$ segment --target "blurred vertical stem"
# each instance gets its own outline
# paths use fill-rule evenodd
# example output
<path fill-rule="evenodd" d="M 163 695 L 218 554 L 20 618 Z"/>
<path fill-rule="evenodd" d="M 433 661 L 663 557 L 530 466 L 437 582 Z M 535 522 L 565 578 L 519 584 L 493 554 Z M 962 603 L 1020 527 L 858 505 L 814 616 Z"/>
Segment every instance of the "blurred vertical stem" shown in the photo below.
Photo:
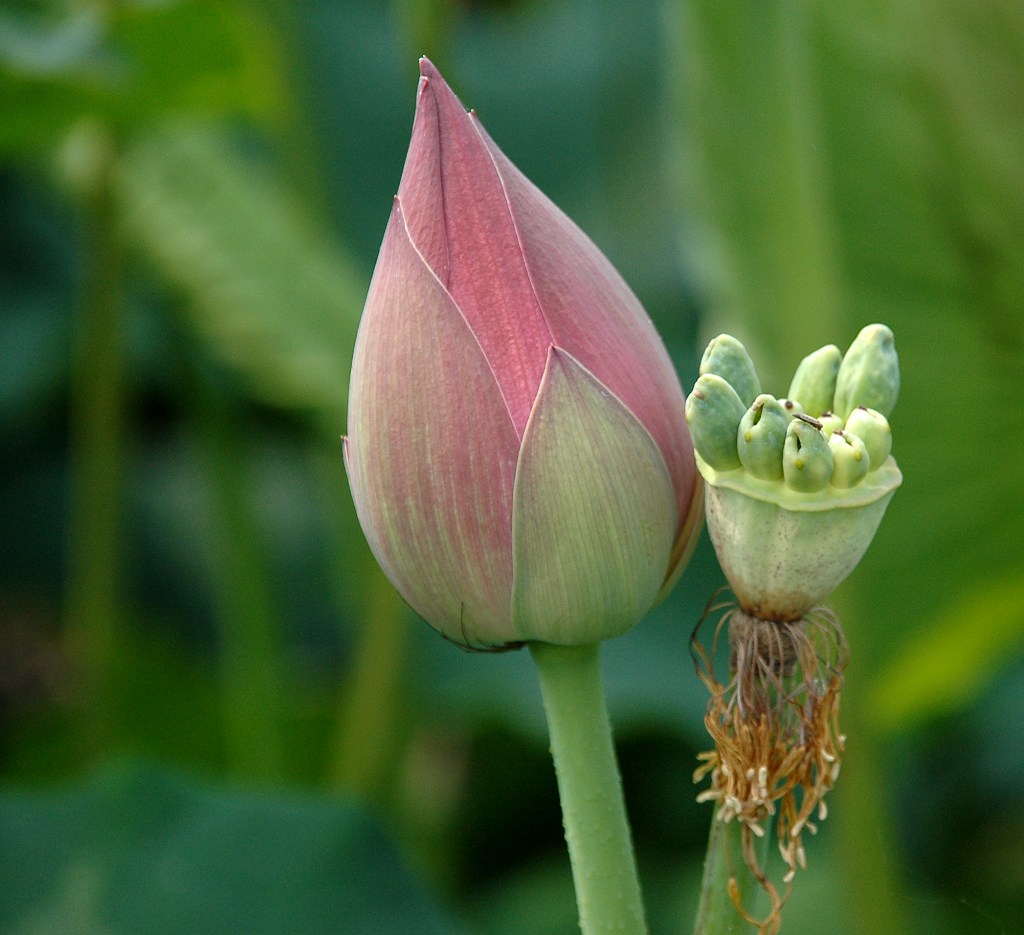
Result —
<path fill-rule="evenodd" d="M 436 61 L 444 60 L 446 45 L 445 39 L 459 10 L 450 0 L 391 0 L 391 7 L 404 50 L 408 52 L 408 61 L 413 62 L 421 55 L 428 55 Z"/>
<path fill-rule="evenodd" d="M 749 914 L 756 918 L 762 918 L 768 909 L 762 910 L 762 904 L 767 904 L 766 894 L 743 860 L 742 825 L 736 821 L 722 822 L 713 816 L 705 862 L 704 871 L 693 935 L 743 935 L 750 932 L 751 927 L 738 912 L 731 896 L 732 885 L 736 886 L 741 904 Z M 756 840 L 754 845 L 760 865 L 765 867 L 772 833 L 769 825 L 763 838 Z"/>
<path fill-rule="evenodd" d="M 696 163 L 697 177 L 691 180 L 691 194 L 701 199 L 699 207 L 715 232 L 723 261 L 716 286 L 723 291 L 722 306 L 741 310 L 745 329 L 781 369 L 789 366 L 786 348 L 823 343 L 838 330 L 835 326 L 841 305 L 837 252 L 823 164 L 825 157 L 819 114 L 808 8 L 805 0 L 779 0 L 773 3 L 748 3 L 737 0 L 682 0 L 679 88 L 686 94 L 683 139 Z"/>
<path fill-rule="evenodd" d="M 196 420 L 208 478 L 214 594 L 219 628 L 223 710 L 230 767 L 241 776 L 275 780 L 286 774 L 283 746 L 283 703 L 279 622 L 265 556 L 261 547 L 263 537 L 255 516 L 246 478 L 250 472 L 243 448 L 238 415 L 208 374 L 198 366 L 191 368 Z"/>
<path fill-rule="evenodd" d="M 836 799 L 831 819 L 838 826 L 839 858 L 848 895 L 842 901 L 858 920 L 857 929 L 871 935 L 899 935 L 911 929 L 900 893 L 903 889 L 891 828 L 891 794 L 887 788 L 883 749 L 877 726 L 868 715 L 871 674 L 877 673 L 883 661 L 877 640 L 872 640 L 869 628 L 857 625 L 868 609 L 857 606 L 854 589 L 844 586 L 831 600 L 842 613 L 851 646 L 860 649 L 844 676 L 843 730 L 850 739 L 843 761 L 842 775 L 835 791 Z"/>
<path fill-rule="evenodd" d="M 365 548 L 345 482 L 343 460 L 336 442 L 328 447 L 317 439 L 311 457 L 320 479 L 320 501 L 328 514 L 325 526 L 331 535 L 329 544 L 332 578 L 337 584 L 337 600 L 343 621 L 355 627 L 354 644 L 339 702 L 335 748 L 329 781 L 342 791 L 382 805 L 394 791 L 402 763 L 399 747 L 404 740 L 408 629 L 406 605 Z M 341 414 L 327 417 L 324 428 L 342 423 Z M 354 565 L 357 553 L 362 556 L 363 565 Z M 352 548 L 357 536 L 358 549 Z M 345 587 L 355 581 L 357 587 Z"/>
<path fill-rule="evenodd" d="M 68 539 L 69 546 L 66 594 L 66 623 L 69 646 L 81 665 L 91 698 L 82 722 L 84 753 L 105 748 L 117 739 L 122 725 L 116 674 L 124 637 L 124 611 L 121 592 L 123 552 L 122 480 L 124 451 L 124 389 L 123 250 L 116 214 L 112 180 L 117 158 L 117 143 L 103 127 L 84 128 L 75 141 L 81 170 L 73 180 L 81 197 L 83 275 L 72 365 L 69 420 L 71 493 Z"/>
<path fill-rule="evenodd" d="M 365 800 L 379 800 L 392 790 L 399 760 L 396 751 L 399 741 L 398 725 L 406 667 L 406 625 L 404 607 L 396 591 L 374 562 L 367 574 L 363 605 L 353 662 L 349 671 L 339 723 L 338 743 L 334 777 L 340 788 Z"/>
<path fill-rule="evenodd" d="M 571 861 L 582 935 L 638 935 L 647 931 L 634 853 L 601 679 L 599 645 L 569 646 L 535 643 L 529 645 L 540 679 L 561 803 L 565 833 Z"/>

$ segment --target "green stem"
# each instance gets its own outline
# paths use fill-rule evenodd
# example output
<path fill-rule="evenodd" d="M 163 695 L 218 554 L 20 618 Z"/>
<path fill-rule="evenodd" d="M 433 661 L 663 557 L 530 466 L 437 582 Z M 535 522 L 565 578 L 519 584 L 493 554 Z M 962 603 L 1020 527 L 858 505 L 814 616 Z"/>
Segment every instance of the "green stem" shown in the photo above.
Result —
<path fill-rule="evenodd" d="M 732 898 L 730 880 L 737 889 L 740 903 L 749 914 L 756 918 L 763 918 L 767 913 L 765 892 L 743 860 L 743 827 L 738 821 L 722 822 L 713 817 L 705 861 L 703 878 L 693 935 L 739 935 L 750 932 L 751 926 L 737 910 Z M 771 834 L 767 828 L 765 836 L 753 842 L 759 864 L 764 868 Z"/>
<path fill-rule="evenodd" d="M 639 935 L 647 931 L 638 877 L 600 673 L 599 644 L 571 647 L 534 643 L 529 646 L 539 674 L 563 814 L 563 820 L 572 868 L 582 935 Z"/>
<path fill-rule="evenodd" d="M 790 362 L 789 347 L 815 346 L 837 331 L 842 302 L 834 220 L 829 211 L 828 186 L 823 160 L 826 147 L 819 124 L 822 116 L 814 61 L 811 54 L 812 5 L 795 0 L 751 4 L 736 0 L 693 0 L 682 5 L 679 87 L 685 90 L 683 129 L 696 168 L 693 189 L 720 242 L 722 306 L 738 311 L 742 325 L 764 351 L 764 361 Z"/>
<path fill-rule="evenodd" d="M 339 718 L 338 747 L 333 777 L 338 786 L 350 795 L 379 803 L 391 793 L 400 758 L 397 754 L 401 738 L 406 662 L 405 646 L 408 627 L 400 597 L 384 575 L 374 568 L 369 574 L 355 653 Z"/>
<path fill-rule="evenodd" d="M 843 762 L 841 782 L 837 786 L 835 816 L 839 863 L 844 883 L 838 902 L 858 918 L 858 931 L 879 935 L 895 935 L 911 930 L 905 907 L 902 873 L 894 846 L 895 837 L 891 825 L 891 792 L 887 784 L 885 754 L 876 724 L 868 717 L 864 699 L 870 689 L 870 676 L 881 664 L 880 652 L 870 630 L 864 624 L 868 612 L 862 601 L 858 607 L 855 590 L 847 586 L 833 596 L 832 602 L 844 621 L 850 644 L 858 647 L 857 657 L 844 675 L 844 696 L 853 702 L 843 707 L 843 729 L 853 740 Z"/>
<path fill-rule="evenodd" d="M 221 687 L 229 762 L 237 775 L 273 781 L 286 775 L 284 727 L 284 678 L 281 669 L 280 619 L 268 567 L 263 535 L 251 498 L 246 476 L 249 466 L 244 448 L 240 409 L 232 405 L 201 366 L 193 365 L 186 370 L 193 393 L 195 419 L 208 488 L 208 511 L 210 518 L 210 557 L 214 572 L 214 594 L 221 658 Z"/>
<path fill-rule="evenodd" d="M 121 724 L 115 676 L 124 644 L 121 580 L 123 560 L 122 496 L 124 439 L 123 278 L 122 244 L 117 225 L 112 176 L 117 155 L 114 141 L 102 134 L 94 142 L 95 173 L 83 195 L 83 239 L 84 271 L 71 381 L 70 424 L 72 486 L 69 523 L 69 547 L 66 610 L 67 639 L 84 672 L 92 697 L 84 725 L 84 746 L 90 751 L 104 748 L 117 739 Z"/>

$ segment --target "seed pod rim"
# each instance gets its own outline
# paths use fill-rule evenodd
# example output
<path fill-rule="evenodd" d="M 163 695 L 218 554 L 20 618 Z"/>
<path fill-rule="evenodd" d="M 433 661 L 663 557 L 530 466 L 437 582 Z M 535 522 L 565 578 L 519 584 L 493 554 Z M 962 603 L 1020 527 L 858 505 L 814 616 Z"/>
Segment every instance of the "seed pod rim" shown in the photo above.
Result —
<path fill-rule="evenodd" d="M 903 477 L 894 457 L 890 455 L 882 465 L 868 474 L 857 484 L 849 488 L 838 488 L 828 485 L 823 490 L 809 493 L 796 490 L 786 485 L 783 480 L 767 481 L 752 475 L 742 467 L 724 472 L 715 470 L 695 452 L 698 468 L 706 483 L 712 486 L 731 489 L 755 499 L 770 503 L 794 512 L 818 512 L 836 509 L 851 509 L 870 505 L 893 491 L 901 485 Z"/>

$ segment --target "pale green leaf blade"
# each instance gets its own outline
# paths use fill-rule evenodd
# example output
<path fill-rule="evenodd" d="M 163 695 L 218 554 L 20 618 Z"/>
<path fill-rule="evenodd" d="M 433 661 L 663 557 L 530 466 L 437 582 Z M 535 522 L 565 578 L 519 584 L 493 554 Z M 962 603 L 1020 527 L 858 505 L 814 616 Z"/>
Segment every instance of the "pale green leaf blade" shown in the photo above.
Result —
<path fill-rule="evenodd" d="M 313 221 L 291 189 L 267 167 L 242 157 L 222 136 L 187 125 L 144 138 L 130 148 L 119 166 L 118 189 L 126 232 L 168 282 L 185 296 L 184 308 L 197 333 L 219 358 L 249 379 L 254 391 L 267 403 L 321 417 L 337 431 L 342 426 L 356 329 L 365 294 L 365 279 L 327 233 Z"/>

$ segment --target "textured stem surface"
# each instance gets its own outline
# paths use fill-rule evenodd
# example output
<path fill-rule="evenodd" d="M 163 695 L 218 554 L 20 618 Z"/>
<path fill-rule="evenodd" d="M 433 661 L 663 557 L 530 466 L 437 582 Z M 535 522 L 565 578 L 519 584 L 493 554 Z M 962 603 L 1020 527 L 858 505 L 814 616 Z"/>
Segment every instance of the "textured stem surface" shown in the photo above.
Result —
<path fill-rule="evenodd" d="M 561 802 L 565 835 L 570 855 L 582 935 L 640 935 L 647 932 L 638 877 L 600 673 L 599 644 L 571 647 L 536 643 L 530 647 L 539 674 Z"/>

